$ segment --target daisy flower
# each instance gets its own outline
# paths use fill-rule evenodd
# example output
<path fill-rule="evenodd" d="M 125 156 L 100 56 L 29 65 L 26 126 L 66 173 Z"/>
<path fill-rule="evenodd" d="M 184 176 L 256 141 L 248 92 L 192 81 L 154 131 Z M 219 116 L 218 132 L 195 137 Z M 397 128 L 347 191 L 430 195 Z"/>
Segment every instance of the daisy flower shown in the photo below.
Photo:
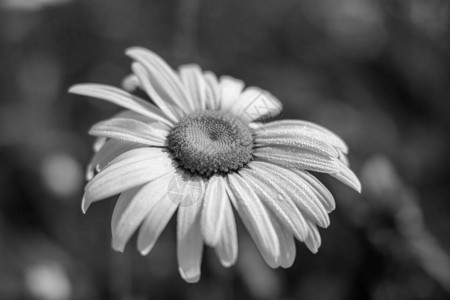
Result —
<path fill-rule="evenodd" d="M 182 65 L 177 72 L 155 53 L 142 48 L 130 48 L 125 53 L 133 59 L 132 74 L 125 78 L 122 89 L 100 84 L 82 84 L 73 86 L 69 92 L 108 101 L 127 109 L 113 117 L 95 124 L 89 133 L 97 137 L 94 147 L 95 153 L 87 171 L 87 183 L 82 204 L 83 213 L 94 202 L 119 194 L 112 218 L 112 248 L 122 252 L 128 240 L 138 230 L 137 248 L 144 255 L 150 252 L 161 233 L 173 215 L 177 214 L 177 252 L 180 276 L 189 283 L 199 281 L 204 244 L 214 248 L 220 262 L 225 267 L 233 265 L 237 258 L 238 249 L 235 212 L 239 215 L 265 261 L 271 268 L 292 266 L 296 253 L 295 239 L 304 242 L 311 252 L 316 253 L 321 243 L 318 227 L 328 227 L 330 222 L 329 213 L 336 207 L 332 193 L 309 171 L 327 173 L 359 192 L 360 182 L 348 166 L 346 155 L 348 148 L 341 138 L 321 126 L 306 121 L 294 120 L 264 122 L 282 112 L 282 105 L 272 94 L 256 87 L 245 87 L 243 81 L 227 76 L 217 77 L 209 71 L 203 71 L 196 65 Z M 153 104 L 133 94 L 139 88 L 152 100 Z"/>

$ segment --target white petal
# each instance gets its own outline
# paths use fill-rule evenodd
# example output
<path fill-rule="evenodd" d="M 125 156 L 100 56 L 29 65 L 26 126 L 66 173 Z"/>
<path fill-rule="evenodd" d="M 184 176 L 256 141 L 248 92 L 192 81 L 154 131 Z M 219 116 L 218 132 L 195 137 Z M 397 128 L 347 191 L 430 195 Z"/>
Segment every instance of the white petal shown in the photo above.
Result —
<path fill-rule="evenodd" d="M 279 265 L 284 268 L 288 268 L 291 267 L 295 259 L 296 254 L 296 250 L 295 243 L 293 236 L 275 217 L 276 216 L 271 215 L 271 219 L 278 236 L 280 244 L 280 252 Z"/>
<path fill-rule="evenodd" d="M 169 191 L 168 195 L 171 201 L 181 207 L 188 207 L 202 201 L 205 193 L 206 185 L 207 180 L 201 176 L 195 175 L 182 171 L 183 170 L 177 168 L 176 175 L 169 184 Z"/>
<path fill-rule="evenodd" d="M 157 146 L 161 147 L 165 146 L 166 138 L 168 132 L 160 127 L 156 124 L 147 124 L 133 119 L 115 118 L 97 123 L 90 129 L 89 134 L 93 135 L 115 139 L 152 146 Z"/>
<path fill-rule="evenodd" d="M 185 89 L 176 73 L 173 70 L 162 58 L 147 49 L 136 47 L 127 49 L 126 54 L 143 65 L 147 71 L 147 75 L 155 93 L 161 98 L 173 105 L 182 109 L 185 113 L 189 112 L 189 101 L 188 99 L 190 96 Z"/>
<path fill-rule="evenodd" d="M 229 200 L 225 187 L 225 181 L 221 175 L 215 175 L 209 179 L 203 203 L 202 216 L 201 221 L 203 238 L 204 238 L 206 244 L 213 247 L 217 245 L 220 240 L 221 235 L 225 221 L 225 211 L 227 203 Z"/>
<path fill-rule="evenodd" d="M 317 253 L 318 250 L 321 244 L 321 238 L 320 234 L 316 225 L 310 222 L 308 223 L 309 227 L 309 233 L 307 238 L 305 241 L 305 243 L 309 250 L 313 253 Z"/>
<path fill-rule="evenodd" d="M 221 76 L 219 81 L 220 91 L 220 110 L 230 110 L 238 99 L 244 87 L 244 82 L 235 78 L 228 76 Z"/>
<path fill-rule="evenodd" d="M 237 259 L 238 251 L 238 244 L 237 235 L 236 224 L 230 201 L 226 201 L 224 211 L 224 223 L 220 235 L 220 239 L 215 249 L 220 262 L 224 267 L 229 267 L 235 263 Z"/>
<path fill-rule="evenodd" d="M 326 209 L 328 213 L 329 212 L 333 211 L 335 208 L 335 201 L 333 196 L 329 190 L 315 177 L 308 172 L 307 171 L 293 170 L 293 171 L 309 184 L 311 188 L 319 200 Z"/>
<path fill-rule="evenodd" d="M 93 148 L 94 152 L 96 152 L 98 151 L 103 147 L 107 140 L 107 138 L 103 137 L 97 137 L 94 143 L 93 144 Z"/>
<path fill-rule="evenodd" d="M 199 201 L 190 206 L 179 207 L 177 222 L 177 238 L 178 242 L 177 247 L 177 253 L 179 268 L 179 272 L 182 278 L 189 283 L 193 283 L 199 280 L 201 272 L 201 264 L 203 249 L 203 243 L 201 234 L 200 217 L 200 212 L 202 205 L 201 201 Z"/>
<path fill-rule="evenodd" d="M 267 136 L 293 136 L 291 137 L 310 135 L 319 138 L 340 150 L 344 153 L 348 153 L 348 148 L 345 142 L 337 135 L 331 131 L 317 124 L 311 122 L 300 120 L 281 120 L 267 123 L 260 126 L 255 130 L 256 135 Z"/>
<path fill-rule="evenodd" d="M 85 212 L 91 203 L 114 195 L 122 192 L 126 190 L 145 183 L 155 179 L 170 172 L 174 172 L 177 165 L 167 153 L 161 149 L 157 148 L 139 148 L 124 153 L 112 161 L 111 164 L 98 174 L 86 185 L 85 192 L 83 210 Z"/>
<path fill-rule="evenodd" d="M 149 121 L 148 118 L 137 113 L 129 110 L 125 110 L 125 111 L 120 112 L 115 115 L 111 118 L 109 119 L 119 118 L 126 119 L 130 119 L 142 122 L 152 126 L 154 129 L 159 131 L 163 133 L 163 136 L 166 136 L 170 131 L 173 127 L 172 125 L 168 125 L 165 123 Z"/>
<path fill-rule="evenodd" d="M 150 211 L 163 197 L 167 195 L 167 184 L 173 174 L 170 174 L 156 179 L 145 185 L 141 188 L 133 189 L 123 192 L 119 198 L 114 209 L 111 226 L 113 237 L 112 246 L 115 250 L 122 251 L 130 237 L 136 230 Z"/>
<path fill-rule="evenodd" d="M 114 140 L 109 140 L 96 152 L 91 161 L 87 169 L 86 176 L 87 180 L 91 180 L 95 174 L 95 172 L 100 172 L 108 164 L 114 159 L 118 156 L 130 150 L 138 148 L 146 147 L 145 145 L 132 143 L 124 142 L 120 140 L 116 140 L 112 139 Z"/>
<path fill-rule="evenodd" d="M 149 71 L 141 64 L 137 62 L 132 64 L 132 69 L 138 78 L 140 83 L 140 85 L 143 89 L 155 103 L 172 121 L 177 122 L 181 116 L 175 108 L 177 107 L 176 104 L 169 102 L 166 94 L 170 87 L 166 86 L 158 87 L 156 82 L 150 76 Z M 159 87 L 159 94 L 155 89 Z"/>
<path fill-rule="evenodd" d="M 218 80 L 215 74 L 211 72 L 207 71 L 206 70 L 203 74 L 205 81 L 207 85 L 207 109 L 216 110 L 220 109 L 220 88 Z"/>
<path fill-rule="evenodd" d="M 308 218 L 322 227 L 328 227 L 330 223 L 328 214 L 326 210 L 309 186 L 309 184 L 296 174 L 288 170 L 273 164 L 253 161 L 251 165 L 259 165 L 259 167 L 277 176 L 280 181 L 284 182 L 285 191 L 291 198 L 299 208 L 301 212 L 305 214 Z"/>
<path fill-rule="evenodd" d="M 288 169 L 296 168 L 296 169 L 313 171 L 327 173 L 359 192 L 361 192 L 361 185 L 355 174 L 342 162 L 342 158 L 321 155 L 317 153 L 304 150 L 297 150 L 286 147 L 285 148 L 279 147 L 263 147 L 259 148 L 256 148 L 254 154 L 259 160 L 270 162 L 284 167 Z"/>
<path fill-rule="evenodd" d="M 269 214 L 252 188 L 244 181 L 240 175 L 236 173 L 228 174 L 229 185 L 231 190 L 230 197 L 233 197 L 236 208 L 249 232 L 252 236 L 263 257 L 270 266 L 274 267 L 278 266 L 277 263 L 280 254 L 279 241 L 272 223 L 270 219 Z"/>
<path fill-rule="evenodd" d="M 341 151 L 338 151 L 339 155 L 338 154 L 338 158 L 345 166 L 349 167 L 350 165 L 348 157 Z"/>
<path fill-rule="evenodd" d="M 255 138 L 256 147 L 264 147 L 271 146 L 274 148 L 298 150 L 301 151 L 308 151 L 316 153 L 325 156 L 337 157 L 339 156 L 338 152 L 335 148 L 323 141 L 312 136 L 304 135 L 306 136 L 295 136 L 297 137 L 289 136 L 258 136 L 258 134 Z"/>
<path fill-rule="evenodd" d="M 142 185 L 129 189 L 121 193 L 115 205 L 111 221 L 112 242 L 112 246 L 115 250 L 123 252 L 126 243 L 131 236 L 133 234 L 134 230 L 125 236 L 123 229 L 127 229 L 125 228 L 121 228 L 122 232 L 115 232 L 118 222 L 122 217 L 122 215 L 130 205 L 133 200 L 137 194 L 143 187 Z M 131 228 L 134 221 L 134 216 L 128 216 L 129 220 L 126 221 L 131 223 L 122 225 L 122 226 L 131 225 L 128 228 Z M 123 245 L 118 245 L 118 239 L 120 239 Z M 137 224 L 136 226 L 136 227 L 140 224 Z"/>
<path fill-rule="evenodd" d="M 134 74 L 129 74 L 129 75 L 125 77 L 122 81 L 122 88 L 127 91 L 129 92 L 133 92 L 138 88 L 140 87 L 140 83 L 138 77 Z"/>
<path fill-rule="evenodd" d="M 173 126 L 168 126 L 167 124 L 159 122 L 155 122 L 147 118 L 147 117 L 130 110 L 125 110 L 116 114 L 109 119 L 113 119 L 118 118 L 127 119 L 131 119 L 139 121 L 148 124 L 156 125 L 156 123 L 159 127 L 164 128 L 169 132 L 172 127 Z"/>
<path fill-rule="evenodd" d="M 284 167 L 289 169 L 294 168 L 319 172 L 330 173 L 337 173 L 340 169 L 338 162 L 338 160 L 331 157 L 321 155 L 313 152 L 285 148 L 265 147 L 260 148 L 256 148 L 254 154 L 255 156 L 264 160 Z"/>
<path fill-rule="evenodd" d="M 338 172 L 329 174 L 334 177 L 358 192 L 361 193 L 361 184 L 359 180 L 355 174 L 345 165 L 339 161 L 338 162 Z"/>
<path fill-rule="evenodd" d="M 307 237 L 308 229 L 306 221 L 302 214 L 296 206 L 292 199 L 284 192 L 284 181 L 282 181 L 264 168 L 260 168 L 258 164 L 250 164 L 251 169 L 242 169 L 240 173 L 245 181 L 250 182 L 252 185 L 254 190 L 263 202 L 291 232 L 295 234 L 298 239 L 302 241 Z"/>
<path fill-rule="evenodd" d="M 206 110 L 207 94 L 207 88 L 206 83 L 201 70 L 197 65 L 184 65 L 180 67 L 180 77 L 184 85 L 186 90 L 189 92 L 191 101 L 193 101 L 189 103 L 191 111 L 190 112 Z"/>
<path fill-rule="evenodd" d="M 147 215 L 141 227 L 139 232 L 137 246 L 142 255 L 148 254 L 152 249 L 157 240 L 175 212 L 178 206 L 166 195 L 160 199 L 150 211 Z"/>
<path fill-rule="evenodd" d="M 79 84 L 71 87 L 68 92 L 88 96 L 105 100 L 131 110 L 148 117 L 151 121 L 164 123 L 168 125 L 174 124 L 168 118 L 160 109 L 140 98 L 120 89 L 111 86 L 99 84 Z"/>
<path fill-rule="evenodd" d="M 248 122 L 265 119 L 266 120 L 274 117 L 280 114 L 282 110 L 282 106 L 281 102 L 268 92 L 258 88 L 254 87 L 250 87 L 245 89 L 238 99 L 230 109 L 234 114 L 240 116 L 244 120 Z"/>

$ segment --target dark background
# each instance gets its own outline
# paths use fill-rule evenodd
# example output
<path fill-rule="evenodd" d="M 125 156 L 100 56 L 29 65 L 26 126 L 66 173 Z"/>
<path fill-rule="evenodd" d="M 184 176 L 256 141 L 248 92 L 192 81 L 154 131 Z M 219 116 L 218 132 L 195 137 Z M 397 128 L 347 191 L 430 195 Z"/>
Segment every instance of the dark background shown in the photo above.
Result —
<path fill-rule="evenodd" d="M 442 0 L 387 1 L 363 0 L 250 0 L 192 0 L 188 1 L 108 0 L 0 0 L 0 299 L 302 299 L 306 300 L 363 299 L 450 299 L 450 174 L 449 170 L 450 76 L 450 2 Z M 228 74 L 270 91 L 282 101 L 285 107 L 284 117 L 309 120 L 328 127 L 343 137 L 349 144 L 351 166 L 363 183 L 362 196 L 326 176 L 321 177 L 337 199 L 337 210 L 331 214 L 331 227 L 322 231 L 323 244 L 317 255 L 312 255 L 301 242 L 297 244 L 297 258 L 292 268 L 272 270 L 265 265 L 245 231 L 240 229 L 239 259 L 236 265 L 228 269 L 221 268 L 211 248 L 205 252 L 200 283 L 186 284 L 178 275 L 175 248 L 175 223 L 171 222 L 152 252 L 146 258 L 139 255 L 132 240 L 122 255 L 111 250 L 110 219 L 115 200 L 104 201 L 92 206 L 86 215 L 81 214 L 80 205 L 84 182 L 84 168 L 90 157 L 93 138 L 86 134 L 91 125 L 119 110 L 111 104 L 67 94 L 69 85 L 84 82 L 105 83 L 118 86 L 130 71 L 129 60 L 123 54 L 125 48 L 136 45 L 147 47 L 158 53 L 174 67 L 184 63 L 196 63 L 218 74 Z"/>

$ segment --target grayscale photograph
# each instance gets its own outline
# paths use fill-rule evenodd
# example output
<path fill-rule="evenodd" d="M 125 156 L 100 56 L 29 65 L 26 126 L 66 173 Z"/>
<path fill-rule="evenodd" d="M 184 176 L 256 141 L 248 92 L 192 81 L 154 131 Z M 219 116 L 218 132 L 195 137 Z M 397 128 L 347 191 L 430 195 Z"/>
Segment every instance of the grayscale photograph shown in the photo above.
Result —
<path fill-rule="evenodd" d="M 242 300 L 450 300 L 450 0 L 0 0 L 0 300 Z"/>

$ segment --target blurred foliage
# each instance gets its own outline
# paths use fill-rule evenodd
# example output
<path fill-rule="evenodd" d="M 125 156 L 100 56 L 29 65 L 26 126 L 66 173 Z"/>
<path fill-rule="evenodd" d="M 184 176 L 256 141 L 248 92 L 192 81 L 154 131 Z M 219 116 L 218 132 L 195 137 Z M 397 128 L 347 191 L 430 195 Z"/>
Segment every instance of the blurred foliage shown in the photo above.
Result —
<path fill-rule="evenodd" d="M 450 2 L 443 0 L 282 0 L 192 0 L 188 1 L 136 0 L 0 0 L 0 259 L 0 299 L 337 299 L 448 299 L 450 290 L 450 179 L 449 165 L 450 81 Z M 330 229 L 322 230 L 323 244 L 318 254 L 313 255 L 299 242 L 296 261 L 293 268 L 273 270 L 265 265 L 241 225 L 238 264 L 230 269 L 221 268 L 211 250 L 206 251 L 201 282 L 191 286 L 179 279 L 176 262 L 174 222 L 166 229 L 152 253 L 142 258 L 130 244 L 123 255 L 111 251 L 109 223 L 114 201 L 104 201 L 93 206 L 87 215 L 81 215 L 80 204 L 84 182 L 83 170 L 90 156 L 92 139 L 85 134 L 91 124 L 115 113 L 119 108 L 95 100 L 89 101 L 67 94 L 68 87 L 73 83 L 94 82 L 118 85 L 129 72 L 129 62 L 123 54 L 124 49 L 134 45 L 148 47 L 163 56 L 173 66 L 193 62 L 218 74 L 228 74 L 270 91 L 285 104 L 285 117 L 306 119 L 331 128 L 349 142 L 351 166 L 362 179 L 363 192 L 360 196 L 327 177 L 321 177 L 334 193 L 337 203 Z"/>

